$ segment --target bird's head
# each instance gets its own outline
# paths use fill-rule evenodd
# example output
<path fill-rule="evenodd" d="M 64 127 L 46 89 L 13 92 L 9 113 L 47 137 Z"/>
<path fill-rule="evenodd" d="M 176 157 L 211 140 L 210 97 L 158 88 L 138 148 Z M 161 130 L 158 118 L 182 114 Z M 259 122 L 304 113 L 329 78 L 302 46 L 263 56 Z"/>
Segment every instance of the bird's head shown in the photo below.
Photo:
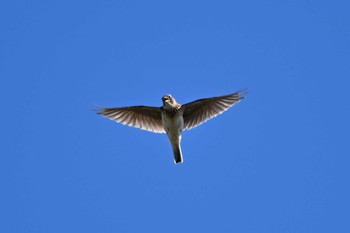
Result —
<path fill-rule="evenodd" d="M 164 108 L 165 107 L 174 107 L 175 104 L 176 106 L 176 102 L 174 98 L 169 94 L 166 94 L 168 95 L 164 95 L 162 98 Z"/>

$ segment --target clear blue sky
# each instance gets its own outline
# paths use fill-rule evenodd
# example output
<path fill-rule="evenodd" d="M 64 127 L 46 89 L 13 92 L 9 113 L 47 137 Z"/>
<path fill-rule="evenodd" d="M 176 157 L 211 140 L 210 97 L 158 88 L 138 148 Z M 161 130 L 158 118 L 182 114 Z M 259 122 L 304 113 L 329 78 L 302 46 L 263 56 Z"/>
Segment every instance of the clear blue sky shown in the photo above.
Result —
<path fill-rule="evenodd" d="M 350 14 L 348 1 L 110 1 L 5 1 L 0 2 L 0 95 L 1 99 L 0 204 L 0 232 L 8 233 L 117 232 L 231 232 L 249 233 L 316 232 L 350 232 L 349 218 L 350 214 L 349 189 L 350 123 Z M 124 126 L 97 115 L 91 110 L 97 105 L 113 107 L 135 105 L 161 106 L 161 96 L 170 92 L 181 104 L 200 98 L 227 94 L 243 88 L 250 89 L 247 98 L 225 113 L 190 131 L 184 131 L 182 143 L 185 164 L 174 165 L 170 145 L 165 134 L 155 134 Z"/>

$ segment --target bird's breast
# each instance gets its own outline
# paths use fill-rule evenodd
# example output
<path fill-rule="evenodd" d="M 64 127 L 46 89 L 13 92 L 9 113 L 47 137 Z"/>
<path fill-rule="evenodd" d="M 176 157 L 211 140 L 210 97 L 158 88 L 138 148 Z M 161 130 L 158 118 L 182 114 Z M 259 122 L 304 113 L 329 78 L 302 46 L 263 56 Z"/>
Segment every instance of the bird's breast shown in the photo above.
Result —
<path fill-rule="evenodd" d="M 165 130 L 169 137 L 170 136 L 177 136 L 181 135 L 183 129 L 184 123 L 183 117 L 181 112 L 177 110 L 175 115 L 172 111 L 169 115 L 169 112 L 167 111 L 163 111 L 162 114 L 162 123 Z"/>

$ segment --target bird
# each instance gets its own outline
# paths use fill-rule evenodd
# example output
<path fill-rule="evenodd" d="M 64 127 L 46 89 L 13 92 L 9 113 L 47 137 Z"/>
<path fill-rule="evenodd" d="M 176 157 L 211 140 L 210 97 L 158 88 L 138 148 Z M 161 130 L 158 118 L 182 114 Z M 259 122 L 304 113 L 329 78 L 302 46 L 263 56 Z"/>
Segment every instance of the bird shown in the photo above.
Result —
<path fill-rule="evenodd" d="M 167 94 L 162 97 L 163 106 L 159 107 L 146 106 L 142 105 L 136 106 L 105 108 L 101 107 L 97 110 L 97 114 L 99 114 L 110 119 L 128 126 L 134 127 L 156 133 L 166 133 L 172 147 L 175 165 L 183 162 L 183 158 L 180 144 L 183 130 L 189 130 L 200 125 L 205 122 L 222 113 L 232 107 L 246 96 L 247 91 L 245 89 L 226 95 L 200 99 L 184 104 L 180 104 L 176 102 L 175 98 L 168 94 Z"/>

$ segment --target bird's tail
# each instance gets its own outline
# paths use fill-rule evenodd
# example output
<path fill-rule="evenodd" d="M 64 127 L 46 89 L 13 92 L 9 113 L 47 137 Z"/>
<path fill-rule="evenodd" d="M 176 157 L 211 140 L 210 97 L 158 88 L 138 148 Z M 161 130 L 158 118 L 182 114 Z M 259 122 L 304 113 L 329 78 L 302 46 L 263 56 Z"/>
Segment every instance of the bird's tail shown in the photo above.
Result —
<path fill-rule="evenodd" d="M 177 163 L 182 163 L 183 161 L 181 148 L 179 143 L 174 143 L 173 145 L 172 143 L 172 147 L 174 156 L 174 161 L 177 165 Z"/>

